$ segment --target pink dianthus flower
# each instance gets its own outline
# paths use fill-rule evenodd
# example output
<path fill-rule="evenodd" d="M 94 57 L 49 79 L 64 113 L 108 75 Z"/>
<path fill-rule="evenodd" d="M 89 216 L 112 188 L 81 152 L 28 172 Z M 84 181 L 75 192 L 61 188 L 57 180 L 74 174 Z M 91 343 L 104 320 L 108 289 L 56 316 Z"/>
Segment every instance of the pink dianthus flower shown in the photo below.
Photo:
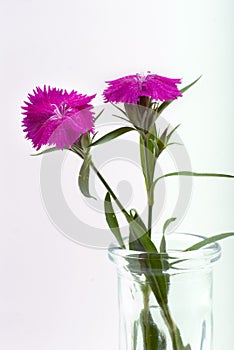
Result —
<path fill-rule="evenodd" d="M 90 110 L 94 107 L 90 103 L 95 96 L 96 95 L 90 96 L 79 94 L 74 90 L 69 93 L 66 90 L 48 87 L 44 86 L 44 90 L 39 87 L 32 91 L 34 93 L 27 96 L 29 101 L 25 101 L 25 106 L 22 106 L 24 118 L 23 123 L 24 130 L 26 133 L 26 138 L 31 140 L 34 146 L 38 151 L 42 145 L 54 145 L 59 149 L 68 148 L 79 139 L 82 134 L 86 134 L 94 131 L 94 127 L 93 112 Z"/>
<path fill-rule="evenodd" d="M 103 92 L 105 102 L 124 103 L 135 104 L 140 101 L 140 97 L 142 96 L 151 98 L 154 101 L 164 101 L 173 100 L 182 95 L 180 91 L 176 85 L 181 83 L 181 79 L 175 79 L 169 78 L 154 74 L 149 74 L 145 76 L 138 74 L 130 75 L 110 81 L 106 81 L 109 86 Z"/>

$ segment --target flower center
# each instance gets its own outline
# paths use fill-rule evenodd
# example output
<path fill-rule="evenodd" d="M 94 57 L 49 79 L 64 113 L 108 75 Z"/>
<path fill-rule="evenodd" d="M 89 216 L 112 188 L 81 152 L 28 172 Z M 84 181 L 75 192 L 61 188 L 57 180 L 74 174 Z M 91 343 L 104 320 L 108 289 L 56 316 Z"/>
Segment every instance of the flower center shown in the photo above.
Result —
<path fill-rule="evenodd" d="M 53 117 L 57 119 L 62 119 L 67 113 L 68 112 L 69 112 L 73 109 L 66 107 L 68 106 L 64 103 L 60 104 L 60 106 L 55 105 L 57 104 L 51 104 L 51 106 L 54 106 L 54 113 L 55 113 Z"/>
<path fill-rule="evenodd" d="M 140 82 L 140 91 L 142 91 L 142 85 L 146 78 L 147 77 L 143 74 L 145 73 L 139 73 L 141 74 L 137 73 L 136 76 L 136 78 L 135 79 Z"/>

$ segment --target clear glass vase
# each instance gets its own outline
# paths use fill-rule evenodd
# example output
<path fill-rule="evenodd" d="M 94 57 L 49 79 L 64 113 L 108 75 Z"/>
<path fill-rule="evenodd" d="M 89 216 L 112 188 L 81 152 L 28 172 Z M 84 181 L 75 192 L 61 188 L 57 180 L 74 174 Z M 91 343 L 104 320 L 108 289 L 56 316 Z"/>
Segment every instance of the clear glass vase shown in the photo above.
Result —
<path fill-rule="evenodd" d="M 221 256 L 221 249 L 218 243 L 214 243 L 196 251 L 184 252 L 182 251 L 200 240 L 204 237 L 193 235 L 176 233 L 167 236 L 167 254 L 157 254 L 110 247 L 109 252 L 110 259 L 116 264 L 118 277 L 119 309 L 120 329 L 119 350 L 212 350 L 212 280 L 213 264 Z"/>

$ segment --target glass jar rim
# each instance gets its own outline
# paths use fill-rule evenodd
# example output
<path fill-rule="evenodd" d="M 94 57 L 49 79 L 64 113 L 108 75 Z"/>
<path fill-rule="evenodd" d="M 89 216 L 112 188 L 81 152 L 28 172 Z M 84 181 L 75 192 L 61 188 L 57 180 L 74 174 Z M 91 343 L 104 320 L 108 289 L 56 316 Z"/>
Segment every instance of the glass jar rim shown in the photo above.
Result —
<path fill-rule="evenodd" d="M 172 262 L 180 260 L 181 262 L 186 261 L 193 262 L 196 266 L 196 268 L 206 265 L 211 265 L 219 259 L 221 255 L 221 246 L 216 242 L 211 243 L 196 250 L 189 251 L 185 251 L 185 249 L 192 245 L 197 243 L 202 240 L 208 238 L 199 234 L 182 233 L 175 232 L 175 233 L 166 235 L 168 239 L 175 235 L 177 239 L 183 240 L 183 238 L 189 239 L 193 241 L 191 244 L 184 248 L 184 250 L 178 249 L 168 249 L 166 253 L 160 253 L 140 251 L 125 249 L 111 245 L 108 250 L 110 260 L 117 264 L 123 259 L 129 261 L 145 259 L 147 256 L 154 259 L 158 259 Z"/>

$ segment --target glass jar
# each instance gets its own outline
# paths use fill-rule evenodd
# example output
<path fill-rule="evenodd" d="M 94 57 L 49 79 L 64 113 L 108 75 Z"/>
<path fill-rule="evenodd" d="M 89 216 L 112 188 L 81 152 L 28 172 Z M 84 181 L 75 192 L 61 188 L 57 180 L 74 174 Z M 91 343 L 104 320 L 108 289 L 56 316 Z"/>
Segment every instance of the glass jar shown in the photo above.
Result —
<path fill-rule="evenodd" d="M 120 333 L 119 350 L 212 350 L 212 294 L 213 264 L 220 258 L 221 250 L 219 244 L 213 243 L 195 251 L 183 251 L 189 247 L 205 238 L 204 237 L 187 234 L 175 233 L 167 236 L 167 253 L 160 254 L 109 247 L 109 256 L 111 261 L 115 263 L 117 270 L 118 282 Z M 156 235 L 154 241 L 157 247 L 158 238 Z"/>

